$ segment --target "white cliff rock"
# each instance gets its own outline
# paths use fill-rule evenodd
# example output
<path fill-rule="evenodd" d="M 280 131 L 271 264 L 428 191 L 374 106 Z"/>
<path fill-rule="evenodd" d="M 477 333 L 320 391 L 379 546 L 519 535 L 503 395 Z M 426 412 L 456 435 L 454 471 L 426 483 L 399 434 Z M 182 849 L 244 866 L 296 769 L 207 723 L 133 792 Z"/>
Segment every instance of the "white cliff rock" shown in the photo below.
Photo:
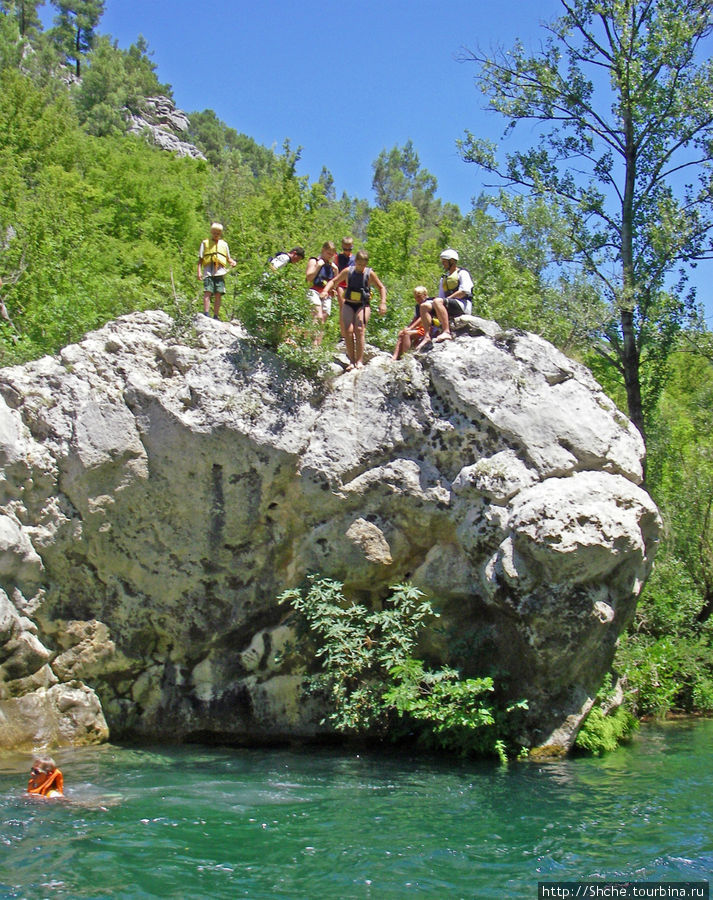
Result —
<path fill-rule="evenodd" d="M 204 160 L 205 156 L 194 146 L 180 137 L 189 129 L 189 119 L 183 111 L 177 108 L 169 98 L 162 96 L 144 98 L 140 115 L 124 110 L 127 121 L 127 131 L 136 134 L 148 134 L 152 142 L 162 149 L 173 152 L 182 157 L 190 157 Z"/>
<path fill-rule="evenodd" d="M 286 611 L 274 598 L 313 571 L 343 581 L 350 595 L 381 601 L 391 585 L 410 579 L 437 602 L 446 630 L 443 658 L 469 675 L 497 670 L 501 697 L 529 700 L 524 741 L 568 748 L 612 660 L 616 638 L 633 615 L 637 594 L 650 569 L 660 527 L 657 511 L 640 484 L 643 447 L 638 433 L 604 394 L 588 372 L 541 339 L 473 319 L 457 339 L 398 362 L 376 352 L 364 370 L 314 384 L 250 342 L 239 325 L 197 317 L 189 344 L 180 342 L 168 315 L 148 311 L 123 317 L 54 357 L 0 371 L 0 587 L 0 719 L 0 747 L 20 744 L 31 731 L 53 740 L 97 740 L 106 734 L 105 719 L 117 736 L 139 735 L 179 739 L 215 734 L 238 741 L 312 737 L 327 730 L 318 702 L 301 694 L 304 667 Z"/>

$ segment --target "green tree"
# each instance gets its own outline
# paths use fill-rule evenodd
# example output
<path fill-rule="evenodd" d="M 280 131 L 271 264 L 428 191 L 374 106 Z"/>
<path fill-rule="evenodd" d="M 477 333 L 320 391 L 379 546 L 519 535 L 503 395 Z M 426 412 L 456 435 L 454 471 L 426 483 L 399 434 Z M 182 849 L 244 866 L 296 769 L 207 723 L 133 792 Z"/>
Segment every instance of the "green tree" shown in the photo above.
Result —
<path fill-rule="evenodd" d="M 389 151 L 383 150 L 372 164 L 373 172 L 372 187 L 375 193 L 377 207 L 388 211 L 392 204 L 399 202 L 410 202 L 424 219 L 432 217 L 440 205 L 435 196 L 437 188 L 437 179 L 430 172 L 421 168 L 419 158 L 411 139 L 403 147 L 395 146 Z"/>
<path fill-rule="evenodd" d="M 207 175 L 204 162 L 174 157 L 133 136 L 93 138 L 80 127 L 69 93 L 64 89 L 54 96 L 52 86 L 40 88 L 16 70 L 0 71 L 0 267 L 5 281 L 2 298 L 10 321 L 0 322 L 0 361 L 5 365 L 56 350 L 117 315 L 137 309 L 163 307 L 176 312 L 174 294 L 192 298 L 195 294 L 195 256 L 205 222 L 203 200 Z"/>
<path fill-rule="evenodd" d="M 74 94 L 80 120 L 91 134 L 101 135 L 126 132 L 126 110 L 136 114 L 141 113 L 144 98 L 158 95 L 171 96 L 170 85 L 160 83 L 155 72 L 156 67 L 150 60 L 147 42 L 141 37 L 127 50 L 122 50 L 106 36 L 99 36 L 88 56 L 81 83 Z"/>
<path fill-rule="evenodd" d="M 55 34 L 58 42 L 68 59 L 74 60 L 76 75 L 79 79 L 81 72 L 81 60 L 93 46 L 95 38 L 95 30 L 104 12 L 105 0 L 51 0 L 52 4 L 58 9 L 58 14 L 55 18 L 56 29 Z"/>
<path fill-rule="evenodd" d="M 713 404 L 713 369 L 708 361 L 693 353 L 685 352 L 674 355 L 671 377 L 661 400 L 651 431 L 649 472 L 652 493 L 667 522 L 666 547 L 682 564 L 703 601 L 695 619 L 704 623 L 713 615 L 713 426 L 709 415 Z"/>
<path fill-rule="evenodd" d="M 25 37 L 33 33 L 41 30 L 41 23 L 38 11 L 38 7 L 43 6 L 46 0 L 3 0 L 0 3 L 0 11 L 15 17 L 21 37 Z"/>
<path fill-rule="evenodd" d="M 506 185 L 526 188 L 533 196 L 549 201 L 569 226 L 572 255 L 598 283 L 611 308 L 610 320 L 600 332 L 602 354 L 624 380 L 629 414 L 643 435 L 661 385 L 661 368 L 672 348 L 693 296 L 685 293 L 683 278 L 672 287 L 666 283 L 678 265 L 713 256 L 711 202 L 713 195 L 713 67 L 703 44 L 712 30 L 710 0 L 561 0 L 565 14 L 549 26 L 550 36 L 541 53 L 530 57 L 519 43 L 509 52 L 468 54 L 479 66 L 479 83 L 492 108 L 508 118 L 508 130 L 524 120 L 538 124 L 541 139 L 535 148 L 509 153 L 504 164 L 497 161 L 494 145 L 468 133 L 460 145 L 464 157 L 503 177 Z"/>
<path fill-rule="evenodd" d="M 414 656 L 418 638 L 428 622 L 438 616 L 419 590 L 408 584 L 395 585 L 389 598 L 383 601 L 377 611 L 350 601 L 344 596 L 340 582 L 314 576 L 308 591 L 288 590 L 277 599 L 282 603 L 289 603 L 306 623 L 305 642 L 322 669 L 305 680 L 310 689 L 325 693 L 332 708 L 329 718 L 338 730 L 344 734 L 417 738 L 426 745 L 462 753 L 498 754 L 503 762 L 507 760 L 505 739 L 517 720 L 512 714 L 528 706 L 523 700 L 505 709 L 498 709 L 488 695 L 495 690 L 491 677 L 463 678 L 458 670 L 448 667 L 431 668 Z"/>
<path fill-rule="evenodd" d="M 248 166 L 253 176 L 257 177 L 274 171 L 276 155 L 272 150 L 259 144 L 247 135 L 239 133 L 219 119 L 211 108 L 200 112 L 192 112 L 189 117 L 190 123 L 187 138 L 202 151 L 212 166 L 218 168 L 227 164 L 237 165 L 243 164 Z"/>
<path fill-rule="evenodd" d="M 17 23 L 14 18 L 7 12 L 0 13 L 0 70 L 8 68 L 15 68 L 19 65 L 22 54 L 22 43 Z"/>
<path fill-rule="evenodd" d="M 416 250 L 421 236 L 418 213 L 411 203 L 404 201 L 394 201 L 387 210 L 379 208 L 372 210 L 367 228 L 367 245 L 371 257 L 378 262 L 379 270 L 385 277 L 389 275 L 404 276 L 410 268 L 412 257 Z"/>
<path fill-rule="evenodd" d="M 663 516 L 666 525 L 654 570 L 642 594 L 632 626 L 621 642 L 616 664 L 625 681 L 629 703 L 636 713 L 664 713 L 673 708 L 713 710 L 713 453 L 713 426 L 709 412 L 713 403 L 713 368 L 708 361 L 690 350 L 685 332 L 670 360 L 670 373 L 649 428 L 647 485 Z"/>

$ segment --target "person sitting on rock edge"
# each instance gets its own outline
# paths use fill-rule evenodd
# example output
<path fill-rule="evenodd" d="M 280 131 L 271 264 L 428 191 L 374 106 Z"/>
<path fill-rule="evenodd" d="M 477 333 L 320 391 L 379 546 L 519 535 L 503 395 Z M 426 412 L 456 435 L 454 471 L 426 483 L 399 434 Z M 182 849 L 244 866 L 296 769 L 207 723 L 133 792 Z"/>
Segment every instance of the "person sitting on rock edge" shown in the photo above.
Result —
<path fill-rule="evenodd" d="M 51 757 L 38 757 L 33 760 L 27 789 L 28 793 L 46 798 L 63 797 L 63 775 Z"/>
<path fill-rule="evenodd" d="M 416 303 L 414 319 L 405 328 L 400 331 L 392 357 L 394 360 L 398 360 L 416 344 L 420 343 L 425 335 L 421 318 L 420 306 L 427 300 L 433 300 L 427 296 L 427 288 L 423 286 L 418 286 L 413 289 L 414 299 Z M 440 332 L 440 322 L 436 317 L 432 317 L 430 335 L 432 339 Z"/>
<path fill-rule="evenodd" d="M 416 349 L 422 349 L 431 342 L 430 333 L 432 318 L 435 313 L 441 323 L 442 331 L 432 342 L 436 343 L 453 339 L 449 320 L 471 312 L 473 283 L 469 271 L 456 265 L 459 258 L 457 251 L 449 248 L 441 253 L 440 260 L 444 273 L 439 282 L 438 297 L 427 300 L 421 304 L 421 319 L 424 332 L 424 337 Z"/>

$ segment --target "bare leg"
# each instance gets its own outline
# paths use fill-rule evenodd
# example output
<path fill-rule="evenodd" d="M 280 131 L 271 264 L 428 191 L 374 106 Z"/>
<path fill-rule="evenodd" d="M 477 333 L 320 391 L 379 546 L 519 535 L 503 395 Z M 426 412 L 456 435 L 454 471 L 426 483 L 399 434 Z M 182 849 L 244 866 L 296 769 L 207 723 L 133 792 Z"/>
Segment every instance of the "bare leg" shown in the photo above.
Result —
<path fill-rule="evenodd" d="M 203 296 L 203 307 L 205 315 L 209 315 L 210 306 L 211 292 L 210 291 L 206 291 Z"/>
<path fill-rule="evenodd" d="M 213 296 L 213 317 L 218 320 L 221 304 L 222 295 L 216 292 Z"/>
<path fill-rule="evenodd" d="M 313 318 L 320 326 L 314 337 L 313 344 L 317 346 L 321 345 L 323 337 L 323 327 L 327 317 L 325 311 L 320 307 L 313 304 L 311 309 Z"/>
<path fill-rule="evenodd" d="M 365 339 L 366 325 L 369 319 L 371 310 L 369 306 L 364 306 L 356 312 L 354 324 L 355 346 L 355 368 L 359 369 L 363 367 L 363 358 L 365 346 Z"/>
<path fill-rule="evenodd" d="M 414 349 L 419 350 L 428 345 L 431 341 L 430 334 L 432 323 L 432 316 L 431 301 L 426 301 L 428 302 L 421 303 L 419 308 L 421 319 L 421 325 L 424 332 L 424 336 Z"/>
<path fill-rule="evenodd" d="M 356 359 L 356 351 L 355 340 L 354 323 L 356 312 L 348 303 L 344 303 L 342 309 L 342 330 L 344 337 L 346 354 L 350 362 L 349 369 L 354 366 Z"/>
<path fill-rule="evenodd" d="M 453 339 L 450 330 L 449 318 L 446 306 L 443 300 L 437 297 L 434 301 L 434 307 L 435 313 L 441 324 L 441 333 L 434 338 L 434 343 Z"/>
<path fill-rule="evenodd" d="M 344 323 L 342 315 L 344 304 L 344 288 L 337 286 L 337 296 L 339 304 L 340 328 L 341 338 L 345 340 L 345 334 Z"/>
<path fill-rule="evenodd" d="M 394 351 L 391 357 L 395 360 L 399 360 L 401 356 L 408 348 L 405 344 L 407 339 L 410 347 L 410 338 L 408 338 L 406 329 L 402 329 L 399 333 Z"/>

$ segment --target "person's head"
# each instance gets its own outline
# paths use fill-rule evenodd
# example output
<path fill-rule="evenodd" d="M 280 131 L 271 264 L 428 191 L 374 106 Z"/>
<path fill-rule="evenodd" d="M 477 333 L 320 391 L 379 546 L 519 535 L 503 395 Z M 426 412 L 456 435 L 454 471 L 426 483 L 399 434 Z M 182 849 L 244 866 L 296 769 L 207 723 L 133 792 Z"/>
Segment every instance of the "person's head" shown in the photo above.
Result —
<path fill-rule="evenodd" d="M 333 258 L 336 253 L 336 248 L 334 242 L 330 241 L 326 241 L 322 246 L 320 256 L 327 261 L 329 261 Z"/>
<path fill-rule="evenodd" d="M 353 237 L 343 237 L 341 241 L 341 247 L 344 254 L 352 255 L 354 241 Z"/>
<path fill-rule="evenodd" d="M 221 239 L 223 235 L 223 225 L 217 222 L 213 222 L 210 227 L 210 231 L 211 237 L 215 240 Z"/>
<path fill-rule="evenodd" d="M 449 248 L 443 251 L 440 256 L 440 260 L 443 267 L 447 272 L 455 268 L 459 258 L 457 251 Z"/>
<path fill-rule="evenodd" d="M 296 263 L 304 259 L 305 255 L 305 251 L 303 247 L 297 246 L 290 250 L 288 254 L 291 263 Z"/>
<path fill-rule="evenodd" d="M 420 304 L 427 298 L 428 294 L 427 287 L 420 285 L 414 288 L 413 291 L 414 300 Z"/>
<path fill-rule="evenodd" d="M 37 757 L 33 759 L 30 773 L 32 776 L 47 775 L 55 771 L 56 767 L 55 761 L 50 757 Z"/>
<path fill-rule="evenodd" d="M 359 250 L 355 257 L 355 265 L 357 269 L 362 270 L 365 268 L 368 262 L 369 258 L 367 251 L 363 250 Z"/>

